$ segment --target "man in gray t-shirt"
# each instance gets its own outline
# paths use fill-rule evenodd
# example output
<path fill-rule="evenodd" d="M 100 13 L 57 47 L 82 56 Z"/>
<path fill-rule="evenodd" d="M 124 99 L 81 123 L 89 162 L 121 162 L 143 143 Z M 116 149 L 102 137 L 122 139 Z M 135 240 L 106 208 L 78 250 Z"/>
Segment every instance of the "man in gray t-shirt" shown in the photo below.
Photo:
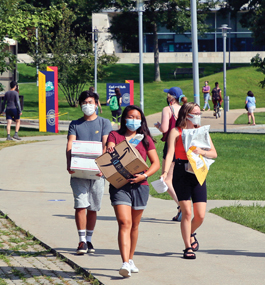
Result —
<path fill-rule="evenodd" d="M 7 125 L 6 130 L 7 128 L 7 140 L 12 140 L 11 136 L 10 135 L 12 120 L 16 123 L 15 129 L 15 133 L 13 137 L 15 139 L 20 140 L 22 139 L 18 136 L 18 132 L 20 127 L 20 117 L 22 113 L 20 104 L 19 99 L 19 95 L 17 91 L 15 90 L 19 87 L 18 86 L 16 81 L 12 81 L 11 83 L 10 81 L 10 86 L 11 90 L 5 93 L 3 106 L 4 110 L 3 113 L 7 114 L 6 115 Z M 5 107 L 6 103 L 7 105 L 5 109 Z"/>
<path fill-rule="evenodd" d="M 79 239 L 79 244 L 77 250 L 77 254 L 83 254 L 87 252 L 92 253 L 95 251 L 91 241 L 92 236 L 96 222 L 97 215 L 97 211 L 99 211 L 101 206 L 101 202 L 104 192 L 104 181 L 103 177 L 98 180 L 75 178 L 71 177 L 71 186 L 74 197 L 75 219 L 78 231 Z M 98 117 L 95 112 L 98 104 L 98 96 L 96 93 L 92 93 L 88 91 L 81 92 L 79 99 L 79 104 L 84 114 L 82 118 L 72 121 L 70 124 L 68 132 L 68 139 L 66 152 L 67 162 L 67 169 L 70 175 L 75 172 L 70 170 L 71 158 L 71 154 L 72 144 L 74 140 L 93 141 L 97 141 L 102 142 L 103 153 L 106 151 L 106 143 L 109 133 L 112 129 L 110 121 L 101 117 Z"/>

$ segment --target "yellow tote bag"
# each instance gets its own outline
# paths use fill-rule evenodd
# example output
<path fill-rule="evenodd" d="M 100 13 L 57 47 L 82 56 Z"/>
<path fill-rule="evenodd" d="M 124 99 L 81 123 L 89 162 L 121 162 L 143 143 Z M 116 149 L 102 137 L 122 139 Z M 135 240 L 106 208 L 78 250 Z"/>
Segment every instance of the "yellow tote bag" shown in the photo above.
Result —
<path fill-rule="evenodd" d="M 202 155 L 198 155 L 192 152 L 197 148 L 195 146 L 191 146 L 188 150 L 187 155 L 188 160 L 194 173 L 195 174 L 197 179 L 201 186 L 203 184 L 205 180 L 208 173 L 208 169 L 205 163 L 204 159 Z"/>

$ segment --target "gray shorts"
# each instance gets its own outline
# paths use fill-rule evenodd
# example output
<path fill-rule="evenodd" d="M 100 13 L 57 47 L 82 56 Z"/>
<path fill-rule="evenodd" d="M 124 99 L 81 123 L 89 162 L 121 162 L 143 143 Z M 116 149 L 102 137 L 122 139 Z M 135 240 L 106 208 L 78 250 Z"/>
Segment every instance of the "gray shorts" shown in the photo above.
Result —
<path fill-rule="evenodd" d="M 74 200 L 74 208 L 86 208 L 91 211 L 99 211 L 101 207 L 101 203 L 104 192 L 104 179 L 95 180 L 85 179 L 75 178 L 71 178 L 70 183 L 73 192 Z"/>
<path fill-rule="evenodd" d="M 119 205 L 126 205 L 130 206 L 135 210 L 141 210 L 146 208 L 147 203 L 149 196 L 149 187 L 148 185 L 144 185 L 134 184 L 127 183 L 127 184 L 118 189 L 117 189 L 113 186 L 110 184 L 109 190 L 111 203 L 112 206 Z"/>
<path fill-rule="evenodd" d="M 254 113 L 255 109 L 255 106 L 252 106 L 248 108 L 248 113 Z"/>

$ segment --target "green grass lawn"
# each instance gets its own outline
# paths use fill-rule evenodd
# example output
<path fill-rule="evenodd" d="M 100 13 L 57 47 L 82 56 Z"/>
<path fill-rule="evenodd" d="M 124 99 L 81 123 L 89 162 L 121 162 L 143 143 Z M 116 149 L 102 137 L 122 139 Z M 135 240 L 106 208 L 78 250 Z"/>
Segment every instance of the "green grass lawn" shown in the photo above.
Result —
<path fill-rule="evenodd" d="M 262 179 L 264 170 L 264 163 L 263 159 L 265 146 L 265 136 L 257 134 L 237 134 L 211 133 L 211 137 L 216 148 L 218 156 L 214 163 L 212 164 L 207 177 L 207 183 L 208 199 L 221 200 L 265 200 L 265 191 L 264 180 Z M 160 140 L 161 136 L 156 137 L 157 142 L 156 147 L 162 166 L 162 154 L 164 143 Z M 159 194 L 151 186 L 150 195 L 163 199 L 172 199 L 167 193 Z M 149 179 L 149 182 L 159 179 L 161 173 L 161 169 Z"/>
<path fill-rule="evenodd" d="M 265 113 L 263 112 L 256 112 L 254 113 L 255 119 L 255 123 L 258 124 L 265 124 Z M 247 110 L 246 113 L 238 117 L 234 123 L 237 124 L 246 124 L 248 123 L 248 119 Z"/>
<path fill-rule="evenodd" d="M 188 75 L 178 75 L 176 80 L 171 72 L 177 67 L 192 67 L 192 64 L 178 64 L 172 63 L 168 64 L 160 64 L 162 82 L 154 82 L 154 64 L 144 64 L 144 111 L 146 116 L 157 112 L 161 112 L 162 108 L 166 105 L 166 94 L 162 91 L 166 88 L 174 86 L 179 86 L 187 97 L 189 101 L 194 101 L 193 90 L 193 83 L 192 76 Z M 251 89 L 257 100 L 257 107 L 265 107 L 265 101 L 264 90 L 257 85 L 264 77 L 261 72 L 247 64 L 232 64 L 231 67 L 239 67 L 227 70 L 227 94 L 230 98 L 230 109 L 243 108 L 247 92 Z M 100 115 L 111 120 L 111 113 L 108 106 L 104 106 L 106 102 L 106 83 L 124 82 L 127 78 L 135 81 L 134 90 L 134 103 L 139 106 L 140 97 L 139 90 L 139 64 L 117 64 L 113 67 L 108 68 L 110 76 L 103 81 L 98 83 L 98 92 L 100 96 L 100 100 L 103 106 L 103 113 Z M 20 95 L 24 95 L 24 108 L 22 118 L 38 118 L 38 89 L 35 77 L 36 73 L 36 69 L 29 67 L 20 62 L 18 69 L 20 76 Z M 200 67 L 205 67 L 204 77 L 200 77 L 200 98 L 201 106 L 203 103 L 203 96 L 201 90 L 205 80 L 209 81 L 212 88 L 214 87 L 214 82 L 218 81 L 223 90 L 223 73 L 219 71 L 223 64 L 200 64 Z M 79 108 L 75 108 L 69 107 L 61 91 L 59 89 L 59 106 L 60 120 L 71 120 L 83 116 Z M 90 85 L 86 85 L 85 89 L 88 89 Z"/>
<path fill-rule="evenodd" d="M 67 131 L 59 131 L 57 134 L 48 132 L 39 132 L 38 129 L 29 128 L 25 127 L 21 127 L 19 131 L 19 136 L 23 138 L 24 137 L 42 136 L 55 135 L 66 135 L 67 133 Z M 6 131 L 6 127 L 2 125 L 0 127 L 0 138 L 5 138 L 7 135 Z M 11 130 L 11 136 L 13 136 L 15 131 L 15 126 L 12 125 Z"/>
<path fill-rule="evenodd" d="M 259 231 L 263 233 L 265 233 L 265 207 L 258 205 L 247 206 L 243 206 L 239 204 L 239 205 L 235 206 L 223 207 L 211 209 L 210 212 L 222 217 L 227 220 L 246 226 Z"/>

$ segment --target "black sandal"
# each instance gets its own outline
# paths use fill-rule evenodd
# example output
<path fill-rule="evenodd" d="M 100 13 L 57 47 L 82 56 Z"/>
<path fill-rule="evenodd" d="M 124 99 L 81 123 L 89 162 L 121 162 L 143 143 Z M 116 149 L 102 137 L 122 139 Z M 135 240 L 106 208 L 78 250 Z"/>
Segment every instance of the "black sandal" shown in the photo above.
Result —
<path fill-rule="evenodd" d="M 195 240 L 192 244 L 191 242 L 191 246 L 193 251 L 198 251 L 199 247 L 199 243 L 195 236 L 196 234 L 197 233 L 193 233 L 192 235 L 191 233 L 191 237 L 194 237 Z M 192 246 L 194 245 L 197 244 L 197 246 L 195 247 Z"/>
<path fill-rule="evenodd" d="M 172 221 L 175 221 L 180 222 L 182 217 L 182 213 L 181 210 L 180 210 L 177 215 L 172 218 Z M 181 207 L 179 206 L 176 208 L 178 209 Z"/>
<path fill-rule="evenodd" d="M 193 249 L 191 248 L 193 247 L 189 247 L 184 250 L 182 251 L 184 251 L 183 258 L 186 259 L 196 259 L 196 254 L 192 251 L 188 251 Z"/>

